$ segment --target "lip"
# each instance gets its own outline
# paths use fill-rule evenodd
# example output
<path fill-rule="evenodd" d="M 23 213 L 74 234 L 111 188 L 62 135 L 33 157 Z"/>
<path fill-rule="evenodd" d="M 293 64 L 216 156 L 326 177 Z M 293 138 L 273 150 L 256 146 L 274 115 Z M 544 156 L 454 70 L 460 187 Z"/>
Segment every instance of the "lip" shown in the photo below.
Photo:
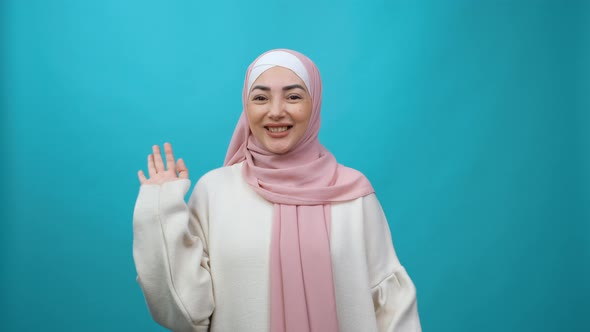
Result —
<path fill-rule="evenodd" d="M 294 124 L 286 123 L 267 123 L 269 124 L 265 124 L 264 127 L 292 127 L 293 125 Z"/>
<path fill-rule="evenodd" d="M 264 125 L 265 131 L 268 136 L 272 138 L 282 138 L 288 136 L 293 127 L 293 125 L 292 124 L 282 123 L 272 123 L 274 124 L 270 124 Z M 288 127 L 287 131 L 282 132 L 278 132 L 274 133 L 269 131 L 267 128 L 275 128 L 278 127 Z"/>

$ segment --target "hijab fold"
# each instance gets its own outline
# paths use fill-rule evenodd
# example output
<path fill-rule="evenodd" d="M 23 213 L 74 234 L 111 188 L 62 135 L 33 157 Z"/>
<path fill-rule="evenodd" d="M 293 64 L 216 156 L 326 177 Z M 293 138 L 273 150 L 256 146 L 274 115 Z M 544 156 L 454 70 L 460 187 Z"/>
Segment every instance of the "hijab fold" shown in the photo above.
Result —
<path fill-rule="evenodd" d="M 338 332 L 338 323 L 330 247 L 331 203 L 351 200 L 375 192 L 369 182 L 360 172 L 340 165 L 331 153 L 321 145 L 318 139 L 320 123 L 321 93 L 322 89 L 320 75 L 314 63 L 301 53 L 285 49 L 276 49 L 262 54 L 248 67 L 242 96 L 244 108 L 229 145 L 224 165 L 231 165 L 243 161 L 242 175 L 246 182 L 260 195 L 274 204 L 270 254 L 270 326 L 272 332 Z M 249 89 L 258 76 L 275 65 L 290 69 L 304 81 L 313 101 L 312 112 L 308 128 L 302 138 L 289 152 L 279 155 L 270 152 L 251 135 L 246 111 Z"/>

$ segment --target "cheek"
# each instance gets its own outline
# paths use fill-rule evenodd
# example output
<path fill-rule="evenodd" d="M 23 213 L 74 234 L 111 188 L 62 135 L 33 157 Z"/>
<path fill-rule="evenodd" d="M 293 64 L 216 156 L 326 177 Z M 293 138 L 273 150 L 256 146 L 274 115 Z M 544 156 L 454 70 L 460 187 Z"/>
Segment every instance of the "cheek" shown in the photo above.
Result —
<path fill-rule="evenodd" d="M 256 129 L 256 127 L 254 119 L 255 119 L 254 114 L 253 115 L 250 108 L 247 108 L 246 112 L 247 120 L 250 130 L 253 134 L 255 133 Z"/>
<path fill-rule="evenodd" d="M 301 122 L 309 122 L 311 118 L 312 108 L 311 103 L 307 104 L 303 104 L 298 113 L 298 121 Z"/>
<path fill-rule="evenodd" d="M 255 105 L 248 105 L 246 109 L 246 114 L 250 125 L 257 123 L 259 120 L 259 115 L 257 115 L 261 112 L 257 112 L 257 109 Z"/>

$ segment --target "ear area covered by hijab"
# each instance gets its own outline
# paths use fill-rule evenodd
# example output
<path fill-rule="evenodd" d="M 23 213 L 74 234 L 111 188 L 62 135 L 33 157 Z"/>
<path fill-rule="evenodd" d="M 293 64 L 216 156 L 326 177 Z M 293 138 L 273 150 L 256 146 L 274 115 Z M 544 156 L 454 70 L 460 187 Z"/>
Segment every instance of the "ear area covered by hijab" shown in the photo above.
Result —
<path fill-rule="evenodd" d="M 232 165 L 243 161 L 242 176 L 255 192 L 274 204 L 273 223 L 270 252 L 271 296 L 271 332 L 300 331 L 338 331 L 338 326 L 330 252 L 329 233 L 331 219 L 330 206 L 332 202 L 348 201 L 374 193 L 370 183 L 362 173 L 339 164 L 334 157 L 318 140 L 322 95 L 322 85 L 318 69 L 310 59 L 301 53 L 286 49 L 277 49 L 263 53 L 248 68 L 242 94 L 243 110 L 229 145 L 224 165 Z M 312 113 L 308 128 L 299 142 L 285 154 L 273 154 L 257 143 L 251 134 L 246 112 L 248 94 L 255 80 L 265 71 L 275 66 L 285 67 L 297 74 L 305 84 L 312 99 Z"/>

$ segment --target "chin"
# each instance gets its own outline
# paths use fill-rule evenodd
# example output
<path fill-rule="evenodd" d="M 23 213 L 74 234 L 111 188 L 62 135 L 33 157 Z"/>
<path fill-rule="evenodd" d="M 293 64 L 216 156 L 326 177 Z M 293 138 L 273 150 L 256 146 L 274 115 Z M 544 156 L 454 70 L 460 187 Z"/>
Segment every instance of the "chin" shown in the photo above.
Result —
<path fill-rule="evenodd" d="M 281 150 L 273 149 L 269 149 L 269 152 L 273 152 L 271 153 L 280 155 L 285 154 L 290 151 L 288 150 L 290 149 L 279 149 Z"/>
<path fill-rule="evenodd" d="M 270 152 L 276 154 L 284 154 L 290 151 L 292 147 L 288 146 L 284 147 L 285 146 L 266 146 L 266 149 Z"/>

